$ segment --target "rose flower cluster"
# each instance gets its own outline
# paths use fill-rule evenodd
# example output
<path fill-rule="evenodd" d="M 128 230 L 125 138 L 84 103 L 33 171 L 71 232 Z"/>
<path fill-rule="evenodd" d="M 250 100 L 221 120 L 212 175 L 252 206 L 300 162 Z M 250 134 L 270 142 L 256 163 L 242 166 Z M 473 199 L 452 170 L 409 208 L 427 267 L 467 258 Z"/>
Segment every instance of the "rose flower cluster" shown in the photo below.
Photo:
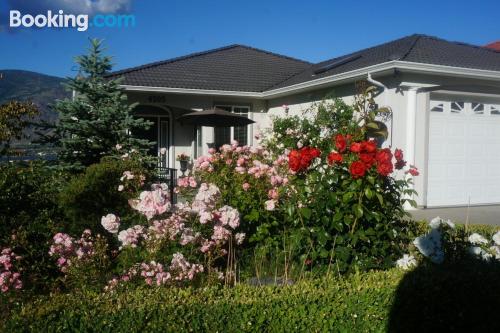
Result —
<path fill-rule="evenodd" d="M 288 154 L 289 162 L 289 166 L 291 170 L 295 172 L 299 172 L 307 170 L 314 159 L 320 157 L 321 153 L 319 149 L 305 146 L 298 150 L 293 150 Z"/>
<path fill-rule="evenodd" d="M 395 169 L 400 170 L 406 166 L 406 162 L 403 158 L 403 153 L 401 149 L 396 149 L 394 155 L 389 148 L 378 148 L 374 140 L 354 141 L 352 135 L 346 135 L 338 134 L 333 138 L 336 149 L 328 154 L 327 161 L 330 166 L 345 164 L 349 171 L 353 179 L 363 178 L 369 170 L 374 168 L 379 175 L 385 177 L 391 174 Z M 316 148 L 306 146 L 298 150 L 292 150 L 289 154 L 289 168 L 294 172 L 301 172 L 305 171 L 310 167 L 313 160 L 321 156 L 321 151 Z M 405 172 L 414 176 L 418 176 L 418 171 L 413 165 Z"/>

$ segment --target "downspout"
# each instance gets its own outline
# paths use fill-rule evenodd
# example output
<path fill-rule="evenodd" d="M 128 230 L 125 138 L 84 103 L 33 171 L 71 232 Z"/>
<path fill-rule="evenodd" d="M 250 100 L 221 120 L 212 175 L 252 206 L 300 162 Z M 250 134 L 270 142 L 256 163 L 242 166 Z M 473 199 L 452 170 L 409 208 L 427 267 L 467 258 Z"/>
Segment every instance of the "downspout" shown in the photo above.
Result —
<path fill-rule="evenodd" d="M 388 106 L 388 101 L 387 94 L 386 90 L 388 90 L 388 87 L 386 86 L 381 82 L 373 79 L 370 72 L 367 75 L 367 81 L 380 88 L 382 88 L 382 92 L 384 95 L 384 106 Z M 392 120 L 393 115 L 391 113 L 391 118 L 390 123 L 391 121 L 390 128 L 390 146 L 394 145 L 393 144 L 393 118 Z"/>
<path fill-rule="evenodd" d="M 371 75 L 371 73 L 368 73 L 367 76 L 367 81 L 383 89 L 383 91 L 389 89 L 384 84 L 379 81 L 374 80 Z M 387 103 L 387 96 L 388 95 L 384 94 L 384 104 L 386 107 Z"/>

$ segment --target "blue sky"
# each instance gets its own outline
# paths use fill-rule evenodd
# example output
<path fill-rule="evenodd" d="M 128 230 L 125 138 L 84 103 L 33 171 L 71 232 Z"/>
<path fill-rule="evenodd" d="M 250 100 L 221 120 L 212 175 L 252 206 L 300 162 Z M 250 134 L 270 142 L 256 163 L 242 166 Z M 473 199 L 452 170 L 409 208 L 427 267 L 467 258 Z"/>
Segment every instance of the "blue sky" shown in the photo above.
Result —
<path fill-rule="evenodd" d="M 374 1 L 308 1 L 254 0 L 248 1 L 228 0 L 71 0 L 75 9 L 81 4 L 82 11 L 90 14 L 128 12 L 136 16 L 136 26 L 127 28 L 90 28 L 85 33 L 70 29 L 21 29 L 0 31 L 0 69 L 24 69 L 60 76 L 73 76 L 73 57 L 84 52 L 87 46 L 89 37 L 104 38 L 109 54 L 114 57 L 115 70 L 235 43 L 248 45 L 315 62 L 337 56 L 415 33 L 422 33 L 447 39 L 481 45 L 500 39 L 499 19 L 500 1 L 494 0 L 472 1 L 468 0 Z M 33 13 L 49 9 L 66 9 L 64 0 L 2 0 L 0 4 L 0 25 L 5 23 L 9 7 Z"/>

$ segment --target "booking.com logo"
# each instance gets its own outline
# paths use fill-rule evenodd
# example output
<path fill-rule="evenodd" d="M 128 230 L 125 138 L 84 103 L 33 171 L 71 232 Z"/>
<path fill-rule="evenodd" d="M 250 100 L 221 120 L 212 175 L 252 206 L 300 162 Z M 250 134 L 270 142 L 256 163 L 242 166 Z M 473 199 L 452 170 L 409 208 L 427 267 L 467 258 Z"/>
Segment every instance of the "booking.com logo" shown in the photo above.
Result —
<path fill-rule="evenodd" d="M 27 14 L 23 15 L 19 10 L 11 10 L 9 24 L 13 28 L 19 27 L 56 28 L 76 28 L 79 32 L 87 31 L 89 27 L 105 28 L 103 27 L 112 28 L 135 27 L 135 15 L 128 15 L 100 14 L 96 15 L 91 19 L 89 19 L 89 15 L 85 14 L 73 15 L 75 14 L 65 14 L 62 9 L 55 13 L 48 9 L 47 14 L 41 14 L 33 15 Z"/>

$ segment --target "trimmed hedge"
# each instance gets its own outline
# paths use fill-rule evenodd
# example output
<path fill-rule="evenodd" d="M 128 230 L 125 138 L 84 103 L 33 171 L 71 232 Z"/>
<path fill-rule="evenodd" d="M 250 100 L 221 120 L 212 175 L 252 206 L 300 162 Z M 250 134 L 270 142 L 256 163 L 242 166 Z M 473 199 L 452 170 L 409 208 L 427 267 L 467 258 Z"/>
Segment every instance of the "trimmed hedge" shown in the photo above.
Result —
<path fill-rule="evenodd" d="M 56 332 L 76 331 L 81 332 L 194 332 L 206 331 L 215 332 L 259 332 L 263 331 L 278 332 L 293 332 L 298 331 L 319 332 L 336 330 L 343 331 L 383 331 L 387 321 L 394 291 L 402 275 L 400 271 L 393 271 L 354 275 L 347 279 L 325 279 L 301 282 L 293 286 L 281 287 L 257 287 L 245 285 L 239 285 L 233 288 L 212 287 L 200 289 L 152 288 L 143 288 L 107 295 L 88 293 L 80 295 L 58 295 L 51 298 L 43 298 L 26 306 L 12 316 L 6 327 L 8 331 L 33 331 Z"/>
<path fill-rule="evenodd" d="M 497 312 L 500 307 L 500 285 L 497 281 L 500 274 L 500 265 L 471 262 L 456 267 L 429 265 L 423 265 L 408 273 L 395 269 L 390 270 L 355 274 L 345 277 L 326 278 L 302 281 L 292 286 L 280 287 L 275 286 L 257 287 L 242 284 L 233 288 L 211 287 L 197 289 L 161 288 L 140 288 L 107 294 L 89 292 L 43 297 L 14 311 L 5 325 L 5 331 L 14 332 L 239 332 L 400 332 L 459 331 L 463 328 L 474 331 L 500 331 L 500 323 L 497 319 Z"/>

